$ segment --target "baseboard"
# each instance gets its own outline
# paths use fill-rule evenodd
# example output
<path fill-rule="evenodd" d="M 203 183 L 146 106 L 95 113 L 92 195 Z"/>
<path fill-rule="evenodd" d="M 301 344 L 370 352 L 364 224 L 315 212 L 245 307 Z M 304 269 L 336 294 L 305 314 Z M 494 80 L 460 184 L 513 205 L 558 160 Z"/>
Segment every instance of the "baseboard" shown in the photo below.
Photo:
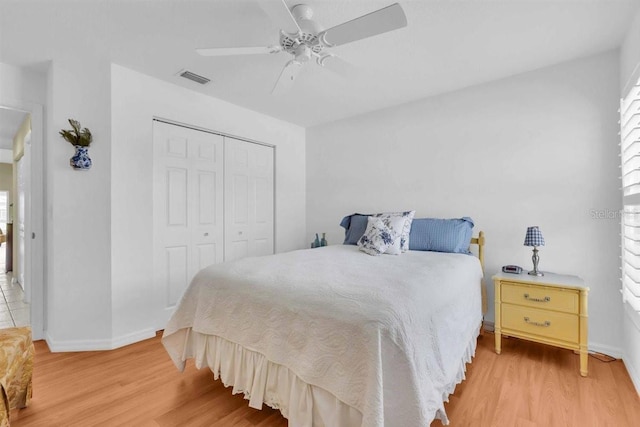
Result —
<path fill-rule="evenodd" d="M 588 351 L 591 353 L 601 353 L 618 359 L 622 357 L 623 353 L 621 348 L 606 345 L 592 342 L 588 342 Z M 489 321 L 485 320 L 483 323 L 485 331 L 491 332 L 495 332 L 495 326 L 494 322 Z"/>
<path fill-rule="evenodd" d="M 640 398 L 640 376 L 631 363 L 627 364 L 625 361 L 625 357 L 624 356 L 622 360 L 635 388 L 638 395 Z"/>
<path fill-rule="evenodd" d="M 599 353 L 607 355 L 613 357 L 620 360 L 623 356 L 623 352 L 621 348 L 611 346 L 592 342 L 588 342 L 588 349 L 589 353 Z"/>
<path fill-rule="evenodd" d="M 112 339 L 112 349 L 121 347 L 141 341 L 152 338 L 156 336 L 156 332 L 154 328 L 150 328 L 120 336 Z"/>
<path fill-rule="evenodd" d="M 95 340 L 64 340 L 62 341 L 54 339 L 48 332 L 45 332 L 45 338 L 51 352 L 67 352 L 90 351 L 112 350 L 124 346 L 147 339 L 155 337 L 155 330 L 151 328 L 109 339 Z"/>
<path fill-rule="evenodd" d="M 640 317 L 636 311 L 627 303 L 624 303 L 625 312 L 625 316 L 623 328 L 625 332 L 625 340 L 629 340 L 632 342 L 626 342 L 623 360 L 625 367 L 639 396 L 640 396 L 640 373 L 638 369 L 640 365 L 638 362 L 638 350 L 637 335 L 640 330 Z"/>

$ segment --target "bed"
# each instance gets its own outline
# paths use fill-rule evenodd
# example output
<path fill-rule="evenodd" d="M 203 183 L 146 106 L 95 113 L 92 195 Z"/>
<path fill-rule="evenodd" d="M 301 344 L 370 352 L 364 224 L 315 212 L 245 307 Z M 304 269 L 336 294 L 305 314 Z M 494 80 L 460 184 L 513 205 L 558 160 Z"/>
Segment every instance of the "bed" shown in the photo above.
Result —
<path fill-rule="evenodd" d="M 199 272 L 188 288 L 164 331 L 162 342 L 178 369 L 183 370 L 187 359 L 193 358 L 197 368 L 209 367 L 234 394 L 243 393 L 250 406 L 261 410 L 263 403 L 280 410 L 292 426 L 329 426 L 334 427 L 369 426 L 426 426 L 436 418 L 448 423 L 444 405 L 457 384 L 464 379 L 465 367 L 474 354 L 486 302 L 482 285 L 484 237 L 482 233 L 470 242 L 477 247 L 478 256 L 411 250 L 399 256 L 368 256 L 351 245 L 338 245 L 241 260 L 211 266 Z"/>

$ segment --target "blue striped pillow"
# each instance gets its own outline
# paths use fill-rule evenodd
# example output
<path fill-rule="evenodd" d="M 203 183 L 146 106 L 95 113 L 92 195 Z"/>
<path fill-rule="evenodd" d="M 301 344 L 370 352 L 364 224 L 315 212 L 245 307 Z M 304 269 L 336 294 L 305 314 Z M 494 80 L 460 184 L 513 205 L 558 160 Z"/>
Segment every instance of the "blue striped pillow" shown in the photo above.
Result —
<path fill-rule="evenodd" d="M 459 219 L 415 218 L 414 217 L 411 227 L 409 242 L 409 249 L 420 251 L 431 251 L 457 253 L 469 253 L 469 246 L 472 235 L 472 231 L 474 224 L 472 219 L 468 217 L 464 217 Z"/>

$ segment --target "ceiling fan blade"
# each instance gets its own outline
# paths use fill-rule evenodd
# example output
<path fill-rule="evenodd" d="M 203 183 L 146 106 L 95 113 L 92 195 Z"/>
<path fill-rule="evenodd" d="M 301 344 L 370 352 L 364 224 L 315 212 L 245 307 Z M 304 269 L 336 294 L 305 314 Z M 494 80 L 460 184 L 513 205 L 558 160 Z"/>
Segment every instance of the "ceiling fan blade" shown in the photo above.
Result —
<path fill-rule="evenodd" d="M 351 78 L 355 77 L 356 73 L 355 67 L 350 63 L 346 61 L 342 58 L 334 54 L 325 56 L 318 62 L 321 67 L 335 73 L 344 78 Z"/>
<path fill-rule="evenodd" d="M 268 54 L 280 52 L 283 49 L 279 46 L 270 46 L 266 47 L 240 47 L 218 48 L 206 48 L 196 49 L 197 53 L 203 56 L 230 56 L 241 55 L 264 54 Z"/>
<path fill-rule="evenodd" d="M 407 26 L 407 20 L 403 10 L 398 2 L 389 6 L 336 26 L 324 31 L 319 34 L 319 37 L 325 45 L 330 47 L 341 45 L 394 30 Z"/>
<path fill-rule="evenodd" d="M 280 29 L 291 34 L 296 34 L 302 31 L 300 27 L 292 14 L 290 9 L 284 0 L 269 0 L 265 1 L 259 1 L 257 2 L 260 7 L 269 17 L 274 24 Z"/>
<path fill-rule="evenodd" d="M 285 92 L 291 89 L 294 83 L 294 82 L 302 68 L 302 63 L 295 60 L 291 60 L 287 62 L 282 71 L 272 90 L 271 94 L 277 95 Z"/>

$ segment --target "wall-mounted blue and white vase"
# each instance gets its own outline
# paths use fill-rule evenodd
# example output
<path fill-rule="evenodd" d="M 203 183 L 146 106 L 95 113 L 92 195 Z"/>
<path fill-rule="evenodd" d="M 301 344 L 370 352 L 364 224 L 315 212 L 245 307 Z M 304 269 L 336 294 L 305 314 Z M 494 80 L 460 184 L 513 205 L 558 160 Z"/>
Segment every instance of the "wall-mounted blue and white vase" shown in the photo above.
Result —
<path fill-rule="evenodd" d="M 74 156 L 70 160 L 70 164 L 74 169 L 81 170 L 86 170 L 90 169 L 92 165 L 92 161 L 88 154 L 88 146 L 75 145 L 76 152 Z"/>

